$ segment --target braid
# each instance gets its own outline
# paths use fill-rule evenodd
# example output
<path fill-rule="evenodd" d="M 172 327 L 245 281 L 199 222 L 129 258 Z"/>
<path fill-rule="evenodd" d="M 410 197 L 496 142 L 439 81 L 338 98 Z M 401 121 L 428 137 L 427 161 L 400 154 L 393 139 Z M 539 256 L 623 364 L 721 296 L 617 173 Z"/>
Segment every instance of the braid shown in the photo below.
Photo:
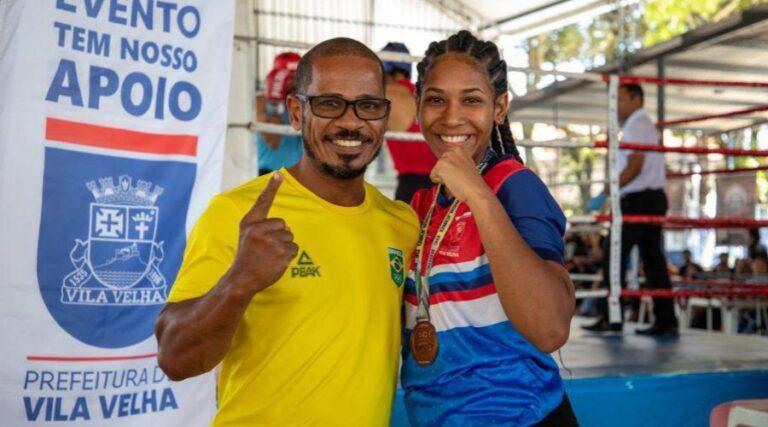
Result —
<path fill-rule="evenodd" d="M 465 54 L 477 60 L 479 64 L 484 65 L 489 77 L 496 97 L 500 96 L 507 92 L 508 83 L 507 78 L 507 64 L 500 56 L 498 48 L 493 42 L 480 40 L 468 31 L 462 30 L 446 39 L 438 42 L 432 42 L 425 53 L 424 57 L 417 65 L 418 77 L 416 85 L 416 94 L 420 97 L 427 72 L 436 59 L 443 54 L 451 52 Z M 522 164 L 522 159 L 517 148 L 509 126 L 509 120 L 507 116 L 501 125 L 494 125 L 495 129 L 491 133 L 490 147 L 496 155 L 512 154 Z"/>

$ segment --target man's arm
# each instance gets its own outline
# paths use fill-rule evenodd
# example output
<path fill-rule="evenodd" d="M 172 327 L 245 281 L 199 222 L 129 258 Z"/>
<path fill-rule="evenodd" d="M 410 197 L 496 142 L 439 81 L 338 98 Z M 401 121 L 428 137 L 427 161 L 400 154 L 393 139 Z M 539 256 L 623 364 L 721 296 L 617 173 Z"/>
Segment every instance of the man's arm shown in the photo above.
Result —
<path fill-rule="evenodd" d="M 155 334 L 158 341 L 158 364 L 171 380 L 178 381 L 210 371 L 222 360 L 228 350 L 235 331 L 252 297 L 238 288 L 230 279 L 224 276 L 211 291 L 202 297 L 177 303 L 170 303 L 161 311 L 155 326 Z"/>
<path fill-rule="evenodd" d="M 180 380 L 201 374 L 214 368 L 226 355 L 238 325 L 255 294 L 275 283 L 282 275 L 298 251 L 298 247 L 293 241 L 293 236 L 282 219 L 266 217 L 282 179 L 279 174 L 275 174 L 252 208 L 241 221 L 237 253 L 230 269 L 206 295 L 192 300 L 169 304 L 161 311 L 155 326 L 155 332 L 158 342 L 158 364 L 171 380 Z"/>
<path fill-rule="evenodd" d="M 408 131 L 416 116 L 417 109 L 415 97 L 406 87 L 398 83 L 390 83 L 387 87 L 387 98 L 392 101 L 392 107 L 389 117 L 387 130 L 394 131 Z"/>
<path fill-rule="evenodd" d="M 645 157 L 643 152 L 634 152 L 627 157 L 627 164 L 621 172 L 619 176 L 619 188 L 626 186 L 639 175 L 642 170 Z M 604 183 L 603 192 L 606 195 L 610 194 L 610 188 L 609 183 Z M 601 199 L 600 206 L 602 206 L 603 202 Z"/>
<path fill-rule="evenodd" d="M 644 153 L 640 152 L 634 152 L 628 156 L 627 160 L 627 164 L 620 174 L 619 179 L 619 187 L 624 187 L 632 181 L 639 175 L 642 170 L 645 158 Z"/>

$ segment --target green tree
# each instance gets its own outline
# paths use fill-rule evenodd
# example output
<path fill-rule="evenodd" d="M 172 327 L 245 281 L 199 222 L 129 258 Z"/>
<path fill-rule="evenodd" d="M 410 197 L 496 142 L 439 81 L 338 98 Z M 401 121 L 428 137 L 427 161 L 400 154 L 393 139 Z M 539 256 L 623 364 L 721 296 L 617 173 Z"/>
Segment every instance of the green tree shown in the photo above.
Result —
<path fill-rule="evenodd" d="M 556 66 L 564 62 L 579 60 L 589 69 L 614 61 L 625 53 L 659 43 L 708 23 L 720 20 L 737 11 L 745 9 L 768 0 L 690 0 L 686 1 L 664 0 L 650 0 L 622 11 L 624 20 L 620 23 L 618 10 L 598 17 L 586 25 L 573 24 L 551 32 L 530 38 L 525 42 L 529 55 L 529 63 L 532 68 L 538 68 L 548 62 Z M 581 180 L 592 180 L 594 161 L 594 150 L 564 149 L 562 153 L 560 167 L 565 177 Z M 590 186 L 579 186 L 580 200 L 585 203 L 589 198 Z M 528 90 L 534 90 L 540 81 L 540 76 L 534 76 L 529 79 Z M 761 200 L 767 199 L 768 183 L 763 183 L 760 193 Z M 531 125 L 525 125 L 526 139 L 530 134 Z M 756 145 L 757 130 L 753 133 Z M 624 34 L 624 38 L 619 41 L 619 34 Z M 589 152 L 591 157 L 587 158 L 585 152 Z M 624 26 L 620 32 L 619 24 Z"/>

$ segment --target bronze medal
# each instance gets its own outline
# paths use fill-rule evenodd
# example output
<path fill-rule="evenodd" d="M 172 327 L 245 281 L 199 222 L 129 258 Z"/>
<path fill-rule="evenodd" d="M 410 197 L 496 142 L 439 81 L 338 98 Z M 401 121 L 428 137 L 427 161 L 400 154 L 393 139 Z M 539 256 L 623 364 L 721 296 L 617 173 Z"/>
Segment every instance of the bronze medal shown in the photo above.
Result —
<path fill-rule="evenodd" d="M 435 327 L 427 320 L 418 320 L 410 336 L 410 349 L 417 364 L 423 367 L 431 365 L 436 358 L 438 350 L 438 342 Z"/>

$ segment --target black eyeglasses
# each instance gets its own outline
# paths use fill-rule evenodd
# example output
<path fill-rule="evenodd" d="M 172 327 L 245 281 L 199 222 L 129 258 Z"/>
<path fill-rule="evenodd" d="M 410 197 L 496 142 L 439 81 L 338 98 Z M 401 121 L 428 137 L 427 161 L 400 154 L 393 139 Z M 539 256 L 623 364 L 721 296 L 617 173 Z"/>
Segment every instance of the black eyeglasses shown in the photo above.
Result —
<path fill-rule="evenodd" d="M 296 98 L 303 102 L 308 102 L 313 114 L 322 118 L 335 119 L 343 116 L 346 112 L 348 107 L 352 104 L 355 115 L 362 120 L 378 120 L 383 118 L 388 114 L 391 102 L 387 99 L 375 98 L 367 98 L 350 101 L 337 96 L 328 95 L 312 96 L 297 94 Z"/>

